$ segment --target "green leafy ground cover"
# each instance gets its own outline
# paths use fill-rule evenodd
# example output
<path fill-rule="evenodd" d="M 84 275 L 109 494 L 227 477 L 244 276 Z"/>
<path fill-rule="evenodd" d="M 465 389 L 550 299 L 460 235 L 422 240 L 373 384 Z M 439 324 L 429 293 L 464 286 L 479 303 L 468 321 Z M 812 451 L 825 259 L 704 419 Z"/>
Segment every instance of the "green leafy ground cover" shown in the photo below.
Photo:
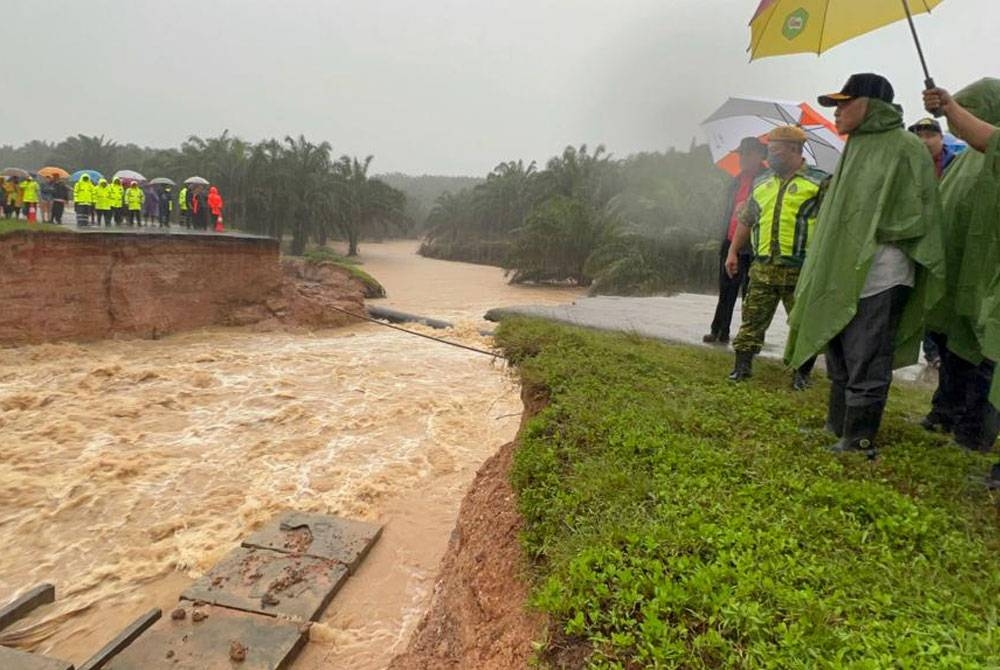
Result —
<path fill-rule="evenodd" d="M 858 456 L 832 456 L 820 448 L 833 440 L 822 431 L 827 385 L 822 381 L 803 395 L 788 390 L 789 376 L 776 364 L 758 363 L 755 380 L 740 386 L 723 381 L 731 365 L 730 355 L 693 347 L 673 346 L 525 320 L 504 322 L 497 339 L 518 368 L 525 385 L 548 396 L 548 406 L 525 426 L 512 474 L 526 526 L 522 540 L 536 570 L 533 604 L 551 616 L 555 629 L 541 660 L 551 663 L 556 646 L 588 647 L 591 668 L 1000 668 L 997 604 L 1000 576 L 997 501 L 969 475 L 981 475 L 993 459 L 949 446 L 945 438 L 925 433 L 915 424 L 928 403 L 929 389 L 896 385 L 881 435 L 884 452 L 874 464 Z"/>
<path fill-rule="evenodd" d="M 384 287 L 373 277 L 359 267 L 360 261 L 353 257 L 346 257 L 327 247 L 315 247 L 306 251 L 303 256 L 307 262 L 317 264 L 329 262 L 343 268 L 364 285 L 366 298 L 381 298 L 387 296 Z"/>

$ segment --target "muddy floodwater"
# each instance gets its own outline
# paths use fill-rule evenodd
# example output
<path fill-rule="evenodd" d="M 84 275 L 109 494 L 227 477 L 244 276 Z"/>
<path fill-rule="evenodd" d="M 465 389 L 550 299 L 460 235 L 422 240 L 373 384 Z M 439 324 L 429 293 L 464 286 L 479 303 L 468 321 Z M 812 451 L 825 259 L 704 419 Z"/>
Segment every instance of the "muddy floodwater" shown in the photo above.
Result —
<path fill-rule="evenodd" d="M 500 361 L 364 323 L 344 329 L 303 334 L 214 329 L 146 341 L 53 344 L 0 350 L 0 601 L 44 580 L 56 584 L 58 602 L 1 634 L 0 640 L 76 662 L 84 661 L 128 622 L 151 607 L 170 608 L 181 591 L 251 531 L 280 511 L 291 509 L 344 515 L 385 524 L 383 538 L 326 612 L 294 668 L 381 668 L 403 647 L 427 605 L 462 495 L 480 464 L 515 433 L 521 409 L 518 389 Z M 509 287 L 498 269 L 419 258 L 411 241 L 362 246 L 365 269 L 384 282 L 391 297 L 382 304 L 454 321 L 458 327 L 444 336 L 489 349 L 491 340 L 478 334 L 484 309 L 510 304 L 571 301 L 579 291 Z"/>

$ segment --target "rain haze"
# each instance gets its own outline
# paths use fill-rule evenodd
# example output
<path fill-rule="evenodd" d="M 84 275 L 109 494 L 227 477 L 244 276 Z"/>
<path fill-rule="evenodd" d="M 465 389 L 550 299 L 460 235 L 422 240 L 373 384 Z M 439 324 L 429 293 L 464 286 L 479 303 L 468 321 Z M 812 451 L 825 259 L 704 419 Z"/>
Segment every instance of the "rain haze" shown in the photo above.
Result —
<path fill-rule="evenodd" d="M 312 141 L 331 141 L 335 154 L 374 154 L 376 171 L 481 175 L 503 159 L 544 160 L 568 145 L 604 143 L 615 155 L 689 145 L 703 119 L 730 94 L 813 101 L 818 93 L 838 89 L 851 71 L 878 71 L 892 79 L 909 120 L 919 116 L 922 74 L 904 22 L 842 45 L 821 56 L 803 55 L 748 62 L 749 22 L 757 0 L 513 0 L 500 2 L 379 0 L 348 2 L 219 0 L 214 2 L 128 3 L 97 0 L 85 3 L 9 3 L 3 22 L 25 28 L 5 31 L 8 53 L 31 54 L 30 65 L 5 68 L 5 89 L 11 100 L 0 116 L 0 144 L 19 144 L 32 139 L 57 140 L 79 133 L 155 147 L 176 146 L 190 135 L 213 136 L 226 129 L 249 140 L 303 134 Z M 1000 23 L 1000 4 L 993 0 L 949 0 L 917 21 L 932 72 L 940 85 L 954 89 L 995 72 L 995 29 Z"/>

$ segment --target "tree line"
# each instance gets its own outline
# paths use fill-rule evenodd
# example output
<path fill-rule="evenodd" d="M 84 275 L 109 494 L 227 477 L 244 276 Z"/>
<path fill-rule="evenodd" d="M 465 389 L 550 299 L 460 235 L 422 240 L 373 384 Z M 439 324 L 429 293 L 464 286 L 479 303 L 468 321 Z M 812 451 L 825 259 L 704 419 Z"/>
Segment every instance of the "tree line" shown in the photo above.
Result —
<path fill-rule="evenodd" d="M 148 178 L 164 176 L 179 182 L 197 174 L 211 181 L 225 195 L 227 223 L 246 231 L 290 240 L 290 253 L 301 256 L 309 242 L 324 246 L 330 238 L 346 240 L 349 255 L 356 256 L 361 236 L 380 236 L 411 230 L 414 221 L 407 214 L 405 193 L 370 174 L 373 157 L 361 159 L 344 155 L 337 159 L 329 142 L 314 143 L 301 136 L 250 143 L 225 131 L 217 137 L 204 138 L 192 136 L 178 148 L 160 149 L 118 143 L 101 136 L 77 135 L 56 143 L 35 140 L 18 147 L 0 146 L 0 165 L 20 167 L 31 170 L 52 164 L 68 170 L 94 169 L 109 177 L 116 169 L 134 169 Z"/>
<path fill-rule="evenodd" d="M 439 196 L 427 218 L 427 236 L 420 253 L 428 256 L 503 266 L 512 282 L 568 282 L 590 287 L 593 293 L 650 294 L 681 289 L 697 290 L 711 287 L 717 279 L 720 226 L 727 176 L 714 166 L 706 146 L 693 146 L 688 150 L 637 154 L 617 160 L 601 146 L 591 151 L 586 145 L 567 148 L 542 168 L 519 160 L 501 163 L 479 184 Z"/>

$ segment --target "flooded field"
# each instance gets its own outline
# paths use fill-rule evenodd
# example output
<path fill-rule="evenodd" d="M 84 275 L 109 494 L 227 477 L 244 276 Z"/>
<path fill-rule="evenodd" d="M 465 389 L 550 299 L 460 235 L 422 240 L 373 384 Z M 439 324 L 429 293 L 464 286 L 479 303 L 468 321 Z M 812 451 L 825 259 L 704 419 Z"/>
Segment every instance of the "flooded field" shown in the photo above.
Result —
<path fill-rule="evenodd" d="M 328 610 L 295 668 L 328 667 L 381 668 L 401 648 L 425 609 L 463 492 L 481 462 L 515 434 L 521 408 L 518 391 L 500 361 L 367 324 L 315 334 L 259 333 L 219 329 L 172 336 L 163 340 L 40 345 L 0 351 L 0 509 L 0 601 L 43 580 L 56 584 L 58 603 L 3 634 L 3 640 L 80 663 L 133 618 L 152 606 L 169 608 L 183 589 L 254 528 L 285 508 L 339 514 L 386 524 L 384 538 Z M 422 259 L 413 255 L 414 242 L 364 246 L 365 268 L 387 286 L 391 306 L 459 322 L 447 336 L 484 348 L 491 343 L 475 333 L 484 308 L 513 303 L 571 301 L 577 291 L 509 288 L 497 269 Z"/>

